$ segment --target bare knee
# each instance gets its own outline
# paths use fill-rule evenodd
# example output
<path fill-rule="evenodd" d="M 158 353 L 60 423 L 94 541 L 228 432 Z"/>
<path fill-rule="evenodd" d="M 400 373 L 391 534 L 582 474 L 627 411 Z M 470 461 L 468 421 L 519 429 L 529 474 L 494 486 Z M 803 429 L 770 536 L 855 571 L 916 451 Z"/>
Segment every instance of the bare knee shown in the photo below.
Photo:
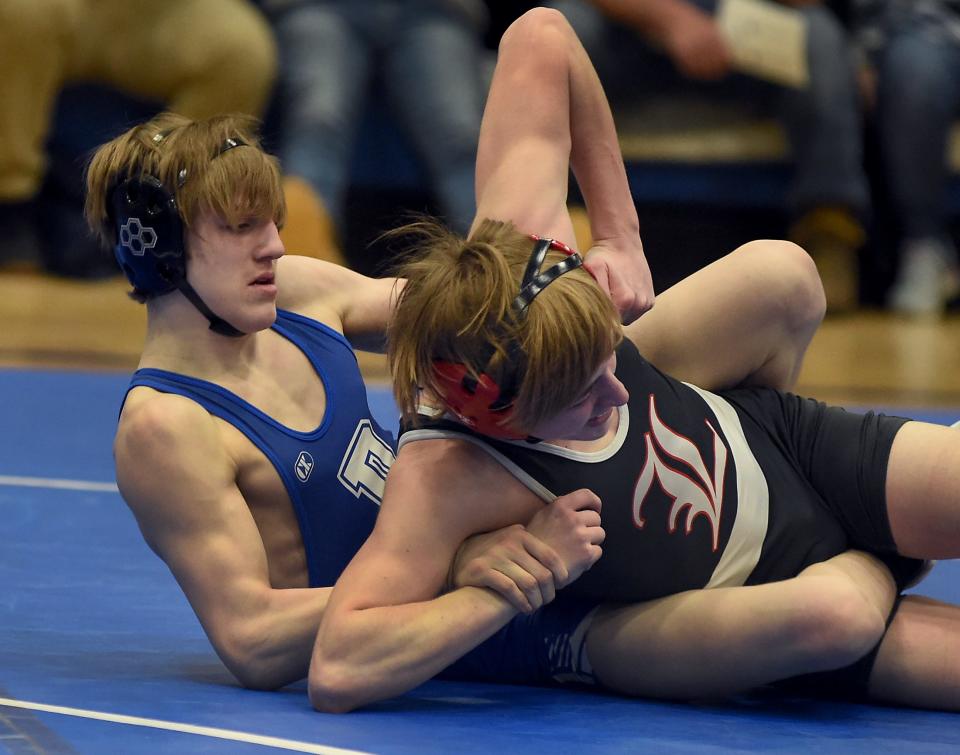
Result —
<path fill-rule="evenodd" d="M 879 643 L 886 629 L 886 619 L 853 585 L 836 583 L 829 580 L 811 579 L 804 594 L 797 601 L 796 619 L 789 626 L 791 640 L 798 653 L 804 673 L 842 668 L 860 659 Z"/>
<path fill-rule="evenodd" d="M 794 331 L 808 331 L 812 334 L 820 324 L 826 311 L 826 301 L 821 280 L 814 261 L 803 248 L 792 242 L 784 240 L 754 240 L 738 248 L 737 253 L 749 255 L 757 258 L 756 270 L 768 280 L 769 290 L 780 303 L 785 323 Z"/>
<path fill-rule="evenodd" d="M 769 349 L 763 364 L 744 383 L 791 390 L 799 374 L 807 348 L 822 320 L 826 310 L 826 302 L 822 285 L 814 262 L 802 248 L 792 242 L 777 240 L 756 240 L 740 247 L 732 254 L 739 255 L 743 274 L 749 277 L 749 290 L 754 298 L 753 308 L 763 323 Z"/>

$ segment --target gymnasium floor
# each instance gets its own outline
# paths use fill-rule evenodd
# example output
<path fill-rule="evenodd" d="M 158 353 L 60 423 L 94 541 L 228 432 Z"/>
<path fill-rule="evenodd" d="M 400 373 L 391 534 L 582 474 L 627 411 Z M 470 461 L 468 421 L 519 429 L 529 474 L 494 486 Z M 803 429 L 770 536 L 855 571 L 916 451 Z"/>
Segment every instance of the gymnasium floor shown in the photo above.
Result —
<path fill-rule="evenodd" d="M 309 708 L 303 683 L 272 694 L 242 690 L 235 684 L 214 655 L 190 609 L 165 567 L 147 548 L 114 485 L 110 441 L 129 370 L 138 335 L 118 335 L 103 348 L 83 340 L 98 328 L 137 321 L 140 311 L 115 298 L 112 313 L 63 313 L 38 302 L 34 316 L 47 336 L 34 335 L 30 352 L 16 327 L 0 332 L 0 363 L 14 365 L 0 368 L 0 481 L 0 599 L 0 748 L 12 753 L 252 753 L 269 751 L 411 753 L 553 752 L 557 753 L 778 751 L 785 752 L 960 753 L 960 719 L 957 715 L 790 698 L 766 692 L 715 705 L 684 705 L 625 700 L 592 692 L 431 682 L 399 699 L 344 716 L 320 715 Z M 956 359 L 955 323 L 903 336 L 896 362 L 871 367 L 870 354 L 900 346 L 882 339 L 902 326 L 868 317 L 854 323 L 828 325 L 813 346 L 803 380 L 808 390 L 825 396 L 858 387 L 837 383 L 838 363 L 848 358 L 858 363 L 861 403 L 896 406 L 899 411 L 946 424 L 960 418 L 960 396 L 954 390 L 956 371 L 945 377 L 943 363 L 928 366 L 929 359 Z M 925 594 L 960 601 L 960 564 L 939 564 L 923 586 Z M 23 287 L 0 280 L 0 321 L 8 324 L 3 286 L 21 299 L 17 311 L 22 318 L 32 300 Z M 374 411 L 386 422 L 394 422 L 392 402 L 382 387 L 373 390 Z M 83 370 L 50 367 L 49 363 L 76 363 L 81 351 L 90 359 Z M 113 289 L 84 290 L 86 301 L 118 295 Z M 63 343 L 43 344 L 58 330 Z M 903 409 L 905 397 L 924 408 Z M 114 367 L 112 371 L 91 371 L 90 365 Z"/>

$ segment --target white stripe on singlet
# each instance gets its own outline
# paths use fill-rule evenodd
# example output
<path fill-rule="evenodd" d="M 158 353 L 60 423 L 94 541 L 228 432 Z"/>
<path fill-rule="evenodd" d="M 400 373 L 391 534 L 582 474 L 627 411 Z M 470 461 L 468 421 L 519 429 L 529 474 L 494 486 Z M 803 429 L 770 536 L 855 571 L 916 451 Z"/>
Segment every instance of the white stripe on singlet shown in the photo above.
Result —
<path fill-rule="evenodd" d="M 750 448 L 735 410 L 727 401 L 716 395 L 689 384 L 684 384 L 699 394 L 715 415 L 734 459 L 738 497 L 737 514 L 727 545 L 706 587 L 711 588 L 743 585 L 758 563 L 764 539 L 767 533 L 769 512 L 769 491 L 765 477 Z"/>
<path fill-rule="evenodd" d="M 706 587 L 711 588 L 743 585 L 758 563 L 768 526 L 769 504 L 769 493 L 766 479 L 747 442 L 736 412 L 728 402 L 718 396 L 691 385 L 685 384 L 696 392 L 712 410 L 725 437 L 735 463 L 738 501 L 736 518 L 726 547 Z M 460 439 L 471 443 L 485 451 L 535 494 L 547 503 L 557 496 L 514 462 L 486 443 L 481 438 L 451 430 L 421 429 L 405 432 L 399 440 L 399 448 L 409 442 L 432 439 Z M 579 461 L 595 461 L 610 458 L 609 447 L 591 460 L 591 454 L 577 454 L 574 458 Z M 570 451 L 543 443 L 538 450 L 570 457 Z M 624 442 L 626 433 L 619 433 L 611 444 L 617 452 Z M 621 424 L 624 428 L 630 417 L 624 405 L 621 409 Z"/>
<path fill-rule="evenodd" d="M 453 430 L 429 429 L 419 429 L 405 432 L 398 441 L 398 452 L 407 443 L 424 440 L 450 439 L 466 441 L 485 451 L 537 496 L 547 503 L 553 501 L 557 496 L 526 472 L 519 466 L 507 457 L 486 443 L 480 438 Z"/>
<path fill-rule="evenodd" d="M 488 444 L 481 438 L 454 430 L 430 429 L 410 430 L 402 434 L 398 442 L 398 450 L 407 443 L 421 440 L 444 439 L 457 439 L 469 442 L 486 452 L 536 495 L 547 503 L 553 501 L 557 496 L 510 459 Z M 600 463 L 614 456 L 624 445 L 629 429 L 629 412 L 627 404 L 617 407 L 619 420 L 617 432 L 609 444 L 600 450 L 591 452 L 568 449 L 543 441 L 536 446 L 538 451 L 584 463 Z M 528 441 L 503 441 L 512 445 L 529 447 Z"/>

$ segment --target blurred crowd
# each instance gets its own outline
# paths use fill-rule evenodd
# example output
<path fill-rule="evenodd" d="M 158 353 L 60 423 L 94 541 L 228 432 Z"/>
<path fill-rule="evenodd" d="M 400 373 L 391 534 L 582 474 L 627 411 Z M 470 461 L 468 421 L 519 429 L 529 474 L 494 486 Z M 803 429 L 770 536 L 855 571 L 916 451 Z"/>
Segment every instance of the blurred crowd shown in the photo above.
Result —
<path fill-rule="evenodd" d="M 82 232 L 63 233 L 74 220 L 45 208 L 41 193 L 51 170 L 49 142 L 60 93 L 80 81 L 102 85 L 144 103 L 198 118 L 220 112 L 245 112 L 266 119 L 267 140 L 282 161 L 289 212 L 284 238 L 290 250 L 344 262 L 348 190 L 363 124 L 371 109 L 386 114 L 410 147 L 436 213 L 458 232 L 466 232 L 474 214 L 473 167 L 485 95 L 499 36 L 512 19 L 536 3 L 473 0 L 39 0 L 7 0 L 0 4 L 0 237 L 0 271 L 39 270 L 78 278 L 115 274 L 113 266 Z M 818 262 L 832 313 L 857 310 L 864 271 L 875 265 L 872 238 L 881 227 L 897 254 L 883 300 L 891 310 L 908 315 L 940 315 L 960 290 L 960 265 L 951 226 L 949 139 L 960 102 L 960 0 L 779 0 L 801 14 L 806 31 L 807 85 L 800 87 L 778 85 L 735 71 L 733 54 L 716 18 L 722 0 L 550 0 L 570 20 L 596 65 L 616 111 L 649 97 L 682 92 L 709 102 L 739 102 L 780 122 L 791 150 L 792 176 L 782 201 L 785 235 L 805 247 Z M 867 136 L 877 155 L 864 160 Z M 65 213 L 79 214 L 79 205 L 68 204 Z M 115 123 L 109 138 L 129 124 Z"/>

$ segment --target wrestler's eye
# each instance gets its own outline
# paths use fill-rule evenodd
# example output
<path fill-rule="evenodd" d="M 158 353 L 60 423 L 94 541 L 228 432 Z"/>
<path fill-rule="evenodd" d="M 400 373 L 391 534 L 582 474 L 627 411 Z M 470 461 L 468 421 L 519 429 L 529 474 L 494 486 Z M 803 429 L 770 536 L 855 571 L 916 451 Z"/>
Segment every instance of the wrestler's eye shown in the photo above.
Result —
<path fill-rule="evenodd" d="M 593 387 L 593 383 L 582 396 L 573 402 L 570 406 L 570 408 L 573 408 L 581 406 L 587 402 L 590 397 L 592 393 Z"/>
<path fill-rule="evenodd" d="M 221 228 L 225 231 L 232 233 L 241 234 L 247 232 L 253 228 L 254 222 L 248 219 L 245 219 L 233 224 L 227 222 L 221 223 Z"/>

